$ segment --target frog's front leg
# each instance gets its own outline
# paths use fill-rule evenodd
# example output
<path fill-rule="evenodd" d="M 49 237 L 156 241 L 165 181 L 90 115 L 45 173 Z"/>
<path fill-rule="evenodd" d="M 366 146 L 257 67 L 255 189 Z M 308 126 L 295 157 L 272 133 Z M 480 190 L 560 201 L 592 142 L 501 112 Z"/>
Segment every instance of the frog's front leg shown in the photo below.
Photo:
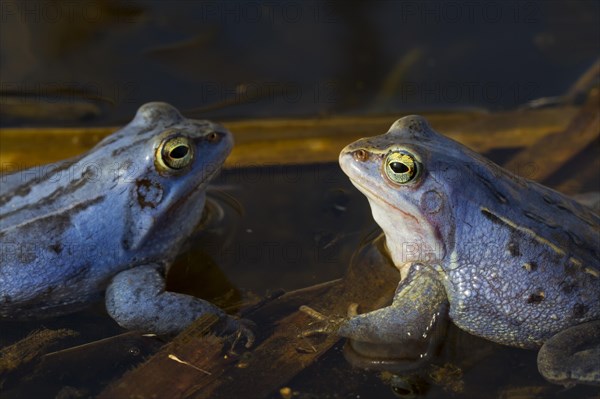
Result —
<path fill-rule="evenodd" d="M 211 303 L 196 297 L 183 294 L 165 291 L 165 281 L 157 265 L 143 265 L 121 272 L 115 276 L 106 291 L 106 308 L 111 317 L 121 326 L 128 329 L 148 331 L 158 334 L 174 334 L 181 331 L 202 315 L 209 313 L 219 316 L 223 322 L 223 331 L 227 333 L 239 333 L 245 336 L 247 340 L 247 347 L 251 346 L 254 340 L 254 336 L 250 328 L 240 321 L 233 318 Z"/>
<path fill-rule="evenodd" d="M 600 319 L 580 324 L 569 328 L 553 336 L 543 344 L 538 354 L 537 362 L 540 373 L 550 382 L 567 386 L 578 384 L 600 385 Z"/>
<path fill-rule="evenodd" d="M 431 266 L 416 263 L 411 265 L 406 278 L 400 282 L 391 305 L 381 309 L 353 317 L 341 325 L 338 331 L 339 335 L 358 341 L 380 344 L 386 344 L 401 343 L 407 341 L 425 339 L 437 320 L 447 308 L 447 299 L 445 290 L 440 280 L 439 275 Z"/>

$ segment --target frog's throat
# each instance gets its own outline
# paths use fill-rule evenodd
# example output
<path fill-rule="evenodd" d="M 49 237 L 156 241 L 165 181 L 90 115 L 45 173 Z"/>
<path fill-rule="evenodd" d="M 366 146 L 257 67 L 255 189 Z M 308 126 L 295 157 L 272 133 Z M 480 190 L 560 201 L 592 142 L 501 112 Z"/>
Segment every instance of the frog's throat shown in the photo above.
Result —
<path fill-rule="evenodd" d="M 445 255 L 444 245 L 436 235 L 435 230 L 428 221 L 426 217 L 422 216 L 420 210 L 410 203 L 404 203 L 402 209 L 385 200 L 382 196 L 377 195 L 352 178 L 351 181 L 368 199 L 374 219 L 382 229 L 386 237 L 386 247 L 395 265 L 399 269 L 408 262 L 421 262 L 431 264 L 440 264 Z"/>
<path fill-rule="evenodd" d="M 180 193 L 177 195 L 178 199 L 168 205 L 167 209 L 162 213 L 167 215 L 179 212 L 190 201 L 197 200 L 201 201 L 201 205 L 202 209 L 199 213 L 197 224 L 201 221 L 205 206 L 206 206 L 206 191 L 210 182 L 220 173 L 221 169 L 220 167 L 206 174 L 197 184 L 193 185 L 185 191 Z"/>
<path fill-rule="evenodd" d="M 169 202 L 158 214 L 150 212 L 140 212 L 134 217 L 130 215 L 128 218 L 128 229 L 125 230 L 125 237 L 123 241 L 126 249 L 131 251 L 140 249 L 149 242 L 155 242 L 150 239 L 156 235 L 158 230 L 162 228 L 166 220 L 173 220 L 177 214 L 183 213 L 190 215 L 188 204 L 192 201 L 200 202 L 199 207 L 201 208 L 197 213 L 198 220 L 191 224 L 195 227 L 201 221 L 203 212 L 205 205 L 205 192 L 210 181 L 220 172 L 221 168 L 216 168 L 202 176 L 197 183 L 192 185 L 184 191 L 180 192 L 174 194 L 174 200 Z M 186 236 L 180 241 L 183 241 L 188 237 Z M 191 234 L 191 231 L 185 234 Z"/>

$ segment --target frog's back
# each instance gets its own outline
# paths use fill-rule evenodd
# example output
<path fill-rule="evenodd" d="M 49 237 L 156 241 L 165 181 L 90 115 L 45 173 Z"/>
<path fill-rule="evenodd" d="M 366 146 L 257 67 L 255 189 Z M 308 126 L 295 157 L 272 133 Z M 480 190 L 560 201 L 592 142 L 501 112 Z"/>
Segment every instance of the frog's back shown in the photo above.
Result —
<path fill-rule="evenodd" d="M 161 216 L 168 211 L 170 202 L 176 202 L 179 188 L 196 187 L 198 183 L 193 178 L 170 181 L 155 170 L 154 157 L 158 143 L 170 134 L 169 128 L 174 126 L 190 132 L 190 138 L 201 137 L 210 126 L 208 121 L 185 120 L 174 108 L 162 103 L 151 103 L 142 106 L 131 123 L 104 139 L 93 149 L 79 157 L 2 176 L 0 187 L 0 317 L 20 318 L 66 312 L 71 308 L 81 307 L 100 295 L 115 274 L 142 262 L 153 261 L 157 263 L 169 260 L 177 250 L 181 238 L 165 229 L 154 229 Z M 199 200 L 182 208 L 192 224 L 202 208 L 201 194 L 187 196 Z M 194 226 L 186 226 L 183 235 Z M 190 172 L 193 177 L 203 175 Z"/>
<path fill-rule="evenodd" d="M 105 268 L 105 262 L 117 258 L 123 254 L 101 253 L 106 248 L 118 248 L 117 242 L 122 225 L 121 221 L 105 213 L 109 209 L 119 209 L 118 203 L 124 200 L 115 195 L 118 191 L 106 184 L 106 180 L 93 178 L 88 170 L 79 171 L 78 158 L 54 164 L 33 168 L 5 176 L 0 191 L 0 242 L 1 248 L 0 271 L 0 317 L 14 317 L 25 318 L 50 312 L 54 308 L 76 308 L 98 296 L 113 270 Z M 96 245 L 99 241 L 106 245 Z"/>
<path fill-rule="evenodd" d="M 449 278 L 447 288 L 451 304 L 451 318 L 464 329 L 497 342 L 524 347 L 536 347 L 556 333 L 570 326 L 600 318 L 600 270 L 599 266 L 600 218 L 588 208 L 553 190 L 517 176 L 465 149 L 466 158 L 451 196 L 455 213 L 455 242 L 452 253 L 447 256 L 444 267 Z M 470 187 L 463 191 L 458 187 Z"/>

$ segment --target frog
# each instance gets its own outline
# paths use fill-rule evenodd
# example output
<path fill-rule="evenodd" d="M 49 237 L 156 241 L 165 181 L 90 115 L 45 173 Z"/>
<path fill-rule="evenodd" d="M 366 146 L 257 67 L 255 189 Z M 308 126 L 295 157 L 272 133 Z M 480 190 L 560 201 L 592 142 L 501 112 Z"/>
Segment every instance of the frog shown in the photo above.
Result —
<path fill-rule="evenodd" d="M 354 310 L 337 322 L 337 334 L 353 341 L 377 345 L 408 345 L 414 337 L 427 337 L 437 320 L 446 317 L 463 331 L 503 345 L 538 351 L 537 364 L 540 374 L 552 383 L 568 386 L 579 384 L 600 385 L 600 217 L 588 207 L 548 187 L 510 172 L 469 148 L 435 131 L 423 116 L 410 115 L 397 120 L 385 134 L 360 139 L 346 146 L 339 154 L 339 165 L 352 183 L 368 200 L 373 218 L 383 232 L 385 250 L 399 272 L 399 283 L 389 306 L 361 314 Z"/>
<path fill-rule="evenodd" d="M 107 312 L 122 328 L 164 335 L 177 334 L 199 317 L 211 314 L 218 317 L 218 329 L 225 334 L 234 333 L 245 336 L 247 346 L 252 345 L 254 336 L 248 323 L 228 315 L 218 307 L 200 298 L 165 290 L 165 278 L 175 258 L 203 218 L 208 185 L 218 173 L 233 147 L 233 134 L 221 125 L 207 120 L 186 119 L 175 107 L 163 102 L 152 102 L 140 106 L 130 123 L 106 137 L 85 154 L 54 163 L 1 175 L 0 187 L 0 320 L 24 320 L 56 316 L 80 310 L 103 298 Z"/>

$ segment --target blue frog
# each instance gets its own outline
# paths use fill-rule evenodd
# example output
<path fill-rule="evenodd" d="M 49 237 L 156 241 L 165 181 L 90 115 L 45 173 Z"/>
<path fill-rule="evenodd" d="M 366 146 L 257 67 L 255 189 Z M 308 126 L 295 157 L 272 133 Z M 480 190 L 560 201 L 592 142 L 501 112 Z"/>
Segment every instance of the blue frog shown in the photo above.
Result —
<path fill-rule="evenodd" d="M 219 315 L 224 332 L 243 332 L 249 345 L 254 337 L 246 323 L 229 316 L 212 304 L 196 297 L 165 291 L 165 275 L 182 246 L 201 220 L 208 182 L 217 174 L 233 146 L 232 134 L 222 126 L 209 121 L 186 119 L 171 105 L 156 102 L 143 105 L 129 124 L 104 139 L 88 152 L 78 157 L 1 176 L 0 191 L 0 319 L 21 319 L 57 315 L 77 310 L 101 298 L 104 292 L 107 311 L 122 327 L 162 334 L 176 334 L 200 316 L 209 313 Z"/>
<path fill-rule="evenodd" d="M 385 234 L 385 247 L 402 276 L 391 306 L 349 318 L 339 323 L 339 334 L 359 342 L 382 344 L 407 344 L 427 335 L 446 309 L 451 320 L 463 330 L 501 344 L 538 350 L 538 367 L 543 376 L 551 382 L 565 385 L 582 384 L 600 385 L 600 232 L 600 217 L 587 207 L 549 188 L 515 175 L 456 142 L 434 131 L 423 117 L 408 116 L 395 122 L 386 134 L 359 140 L 342 149 L 339 159 L 341 167 L 353 183 L 368 199 L 374 218 Z"/>

